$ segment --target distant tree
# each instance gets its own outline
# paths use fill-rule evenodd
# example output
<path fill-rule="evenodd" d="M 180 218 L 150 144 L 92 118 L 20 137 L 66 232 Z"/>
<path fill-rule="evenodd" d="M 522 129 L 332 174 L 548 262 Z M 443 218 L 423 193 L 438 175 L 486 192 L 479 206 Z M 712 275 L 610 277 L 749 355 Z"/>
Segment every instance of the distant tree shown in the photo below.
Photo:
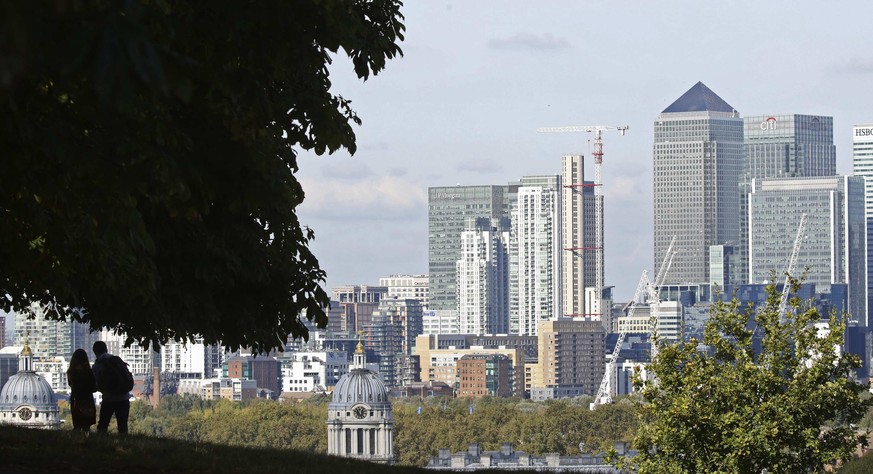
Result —
<path fill-rule="evenodd" d="M 866 445 L 866 436 L 857 432 L 855 426 L 871 403 L 859 397 L 865 387 L 851 377 L 860 362 L 856 356 L 835 350 L 843 343 L 845 319 L 830 315 L 828 332 L 820 333 L 813 324 L 821 320 L 814 306 L 807 307 L 795 298 L 783 321 L 779 313 L 780 294 L 770 285 L 766 304 L 755 317 L 758 331 L 763 335 L 761 353 L 755 354 L 752 348 L 753 329 L 746 327 L 751 315 L 741 309 L 737 301 L 714 303 L 703 341 L 710 351 L 699 351 L 698 340 L 667 346 L 660 350 L 650 367 L 658 379 L 639 383 L 643 399 L 638 408 L 641 423 L 634 443 L 640 454 L 626 461 L 625 465 L 641 473 L 785 473 L 824 472 L 826 465 L 850 458 L 859 444 Z"/>
<path fill-rule="evenodd" d="M 157 345 L 170 339 L 185 340 L 201 334 L 206 342 L 264 350 L 282 346 L 288 335 L 307 336 L 301 314 L 323 327 L 329 298 L 321 286 L 326 275 L 307 246 L 314 233 L 298 221 L 295 210 L 305 197 L 297 177 L 296 147 L 322 154 L 343 148 L 355 153 L 353 125 L 361 122 L 346 99 L 331 92 L 327 67 L 338 54 L 348 56 L 362 80 L 381 71 L 388 60 L 400 54 L 404 29 L 400 0 L 304 0 L 281 2 L 191 2 L 171 0 L 61 0 L 0 3 L 0 263 L 0 308 L 15 311 L 34 299 L 55 306 L 57 318 L 75 318 L 93 327 L 121 330 L 134 341 Z"/>

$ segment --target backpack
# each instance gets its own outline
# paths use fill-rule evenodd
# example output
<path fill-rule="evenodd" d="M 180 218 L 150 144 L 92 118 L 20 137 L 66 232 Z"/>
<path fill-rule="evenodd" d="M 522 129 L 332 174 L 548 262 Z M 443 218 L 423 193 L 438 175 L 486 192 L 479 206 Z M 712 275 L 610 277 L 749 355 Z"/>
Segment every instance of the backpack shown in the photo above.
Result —
<path fill-rule="evenodd" d="M 121 359 L 120 357 L 113 355 L 104 362 L 104 368 L 101 379 L 101 387 L 98 387 L 102 393 L 117 394 L 121 394 L 126 393 L 133 389 L 134 384 L 134 380 L 132 375 L 128 368 L 128 364 Z"/>

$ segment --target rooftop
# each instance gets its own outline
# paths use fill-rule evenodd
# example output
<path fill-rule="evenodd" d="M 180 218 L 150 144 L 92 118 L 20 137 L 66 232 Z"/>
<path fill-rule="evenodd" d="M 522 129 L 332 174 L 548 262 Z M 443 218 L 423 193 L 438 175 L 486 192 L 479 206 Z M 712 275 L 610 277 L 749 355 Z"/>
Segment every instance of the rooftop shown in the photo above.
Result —
<path fill-rule="evenodd" d="M 701 82 L 698 82 L 687 91 L 662 112 L 663 113 L 693 112 L 700 111 L 729 112 L 730 114 L 736 110 Z"/>

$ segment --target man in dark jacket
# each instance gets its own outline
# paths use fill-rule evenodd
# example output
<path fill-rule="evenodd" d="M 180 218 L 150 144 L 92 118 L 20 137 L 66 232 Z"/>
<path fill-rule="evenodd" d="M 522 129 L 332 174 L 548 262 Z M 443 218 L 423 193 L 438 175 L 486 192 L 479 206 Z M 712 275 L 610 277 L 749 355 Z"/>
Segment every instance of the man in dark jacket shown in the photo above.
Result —
<path fill-rule="evenodd" d="M 130 395 L 129 391 L 119 392 L 112 392 L 106 389 L 108 378 L 116 376 L 108 365 L 113 355 L 109 354 L 105 342 L 99 340 L 93 344 L 92 350 L 96 358 L 92 368 L 98 388 L 102 394 L 102 400 L 97 427 L 97 432 L 106 432 L 113 414 L 116 418 L 118 432 L 123 435 L 128 433 L 128 421 L 130 406 Z"/>

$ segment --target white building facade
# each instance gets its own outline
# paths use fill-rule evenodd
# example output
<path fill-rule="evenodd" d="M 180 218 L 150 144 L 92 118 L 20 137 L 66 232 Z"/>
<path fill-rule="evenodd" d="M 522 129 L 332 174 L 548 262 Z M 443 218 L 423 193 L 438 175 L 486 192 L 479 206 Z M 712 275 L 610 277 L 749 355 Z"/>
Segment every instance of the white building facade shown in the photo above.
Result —
<path fill-rule="evenodd" d="M 340 378 L 349 371 L 349 361 L 345 351 L 314 351 L 292 353 L 280 358 L 282 392 L 303 392 L 324 391 L 335 386 Z"/>
<path fill-rule="evenodd" d="M 428 275 L 390 275 L 392 276 L 379 278 L 379 285 L 387 288 L 387 296 L 405 299 L 416 299 L 420 301 L 423 308 L 428 308 L 428 299 L 429 279 Z"/>
<path fill-rule="evenodd" d="M 557 319 L 562 313 L 561 230 L 561 209 L 560 176 L 527 177 L 518 191 L 517 202 L 512 217 L 511 246 L 512 269 L 511 284 L 512 288 L 509 329 L 510 334 L 535 335 L 540 321 Z M 539 177 L 540 185 L 530 185 Z"/>
<path fill-rule="evenodd" d="M 461 233 L 461 257 L 456 263 L 457 285 L 457 297 L 459 320 L 459 331 L 466 334 L 487 334 L 506 333 L 508 328 L 509 282 L 509 266 L 508 243 L 510 238 L 509 219 L 468 219 L 467 230 Z"/>

